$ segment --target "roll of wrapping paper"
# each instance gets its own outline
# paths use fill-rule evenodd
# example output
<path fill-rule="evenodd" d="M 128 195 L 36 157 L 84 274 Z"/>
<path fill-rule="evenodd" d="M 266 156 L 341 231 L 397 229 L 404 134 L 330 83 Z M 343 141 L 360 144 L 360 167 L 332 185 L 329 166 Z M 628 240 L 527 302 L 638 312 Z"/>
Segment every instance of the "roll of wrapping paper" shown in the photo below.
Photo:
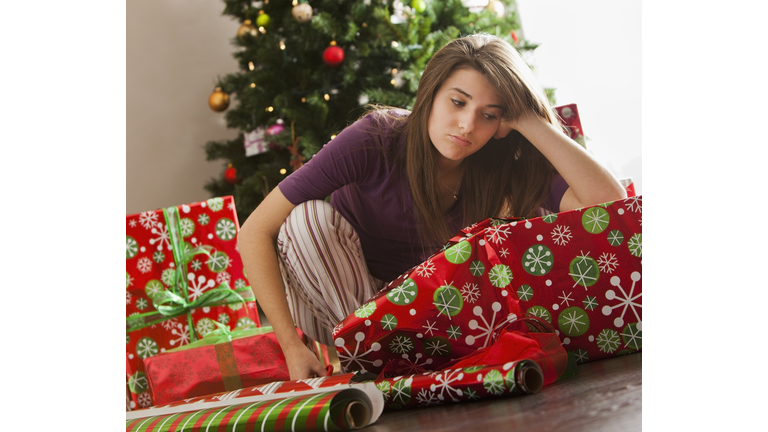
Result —
<path fill-rule="evenodd" d="M 380 394 L 372 383 L 367 383 L 320 391 L 292 393 L 288 398 L 284 395 L 261 395 L 235 401 L 229 400 L 214 402 L 155 408 L 127 413 L 126 432 L 206 431 L 210 426 L 217 430 L 319 431 L 346 431 L 362 428 L 376 421 L 381 413 L 383 402 Z"/>
<path fill-rule="evenodd" d="M 386 410 L 399 409 L 436 405 L 452 402 L 462 402 L 535 393 L 541 389 L 544 380 L 542 370 L 536 362 L 526 359 L 498 365 L 469 367 L 465 368 L 449 369 L 437 372 L 426 372 L 422 374 L 381 379 L 376 380 L 377 386 L 383 393 Z"/>

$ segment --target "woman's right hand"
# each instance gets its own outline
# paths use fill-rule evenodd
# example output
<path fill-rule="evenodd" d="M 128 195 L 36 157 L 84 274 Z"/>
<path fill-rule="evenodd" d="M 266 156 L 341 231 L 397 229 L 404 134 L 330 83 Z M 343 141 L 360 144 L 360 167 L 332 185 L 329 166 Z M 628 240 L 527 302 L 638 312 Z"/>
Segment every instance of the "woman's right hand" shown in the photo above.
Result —
<path fill-rule="evenodd" d="M 307 346 L 301 346 L 294 350 L 285 353 L 286 361 L 288 368 L 291 381 L 318 377 L 324 377 L 327 373 L 325 369 L 312 351 Z"/>

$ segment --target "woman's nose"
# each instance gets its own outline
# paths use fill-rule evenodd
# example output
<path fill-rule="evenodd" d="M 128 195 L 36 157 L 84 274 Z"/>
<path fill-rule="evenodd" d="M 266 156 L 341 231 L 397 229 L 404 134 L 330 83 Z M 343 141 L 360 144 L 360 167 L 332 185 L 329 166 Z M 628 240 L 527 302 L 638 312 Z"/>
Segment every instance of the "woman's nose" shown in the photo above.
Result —
<path fill-rule="evenodd" d="M 474 115 L 469 113 L 462 113 L 459 120 L 459 127 L 464 133 L 468 133 L 472 131 L 474 126 Z"/>

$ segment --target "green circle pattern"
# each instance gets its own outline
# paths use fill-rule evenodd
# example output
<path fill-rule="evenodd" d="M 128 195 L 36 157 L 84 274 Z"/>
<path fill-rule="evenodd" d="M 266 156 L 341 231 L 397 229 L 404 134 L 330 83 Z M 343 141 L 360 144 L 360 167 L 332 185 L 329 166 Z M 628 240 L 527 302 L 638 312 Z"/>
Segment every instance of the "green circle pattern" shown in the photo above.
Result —
<path fill-rule="evenodd" d="M 527 301 L 531 300 L 534 295 L 534 291 L 532 287 L 530 285 L 524 284 L 519 287 L 517 291 L 518 298 L 523 301 Z"/>
<path fill-rule="evenodd" d="M 572 260 L 569 267 L 569 274 L 576 283 L 586 288 L 595 284 L 599 278 L 599 267 L 597 263 L 593 258 L 585 256 L 578 256 Z"/>
<path fill-rule="evenodd" d="M 153 280 L 149 280 L 145 286 L 145 292 L 148 297 L 154 301 L 165 291 L 165 287 L 160 281 L 152 279 Z"/>
<path fill-rule="evenodd" d="M 370 316 L 375 312 L 376 308 L 376 302 L 368 302 L 359 307 L 354 313 L 355 316 L 359 318 L 366 318 Z"/>
<path fill-rule="evenodd" d="M 227 218 L 222 218 L 216 223 L 215 230 L 216 236 L 222 240 L 228 241 L 234 239 L 237 233 L 236 228 L 234 222 Z"/>
<path fill-rule="evenodd" d="M 195 223 L 191 219 L 187 218 L 181 218 L 179 222 L 179 230 L 183 238 L 190 237 L 194 233 L 195 229 Z"/>
<path fill-rule="evenodd" d="M 138 244 L 135 239 L 134 239 L 130 236 L 126 236 L 126 259 L 128 259 L 132 258 L 136 256 L 138 252 Z"/>
<path fill-rule="evenodd" d="M 416 283 L 412 278 L 407 278 L 397 287 L 391 290 L 387 293 L 386 298 L 392 303 L 401 306 L 411 304 L 417 296 L 418 292 L 418 288 Z"/>
<path fill-rule="evenodd" d="M 129 377 L 128 382 L 128 386 L 130 391 L 135 394 L 139 394 L 144 392 L 148 390 L 148 381 L 144 372 L 137 371 Z"/>
<path fill-rule="evenodd" d="M 385 314 L 381 319 L 381 324 L 384 329 L 390 331 L 394 330 L 397 326 L 397 321 L 398 323 L 396 316 L 392 314 Z"/>
<path fill-rule="evenodd" d="M 152 356 L 156 355 L 159 351 L 158 344 L 151 338 L 147 337 L 143 337 L 137 342 L 136 347 L 136 353 L 141 359 L 145 359 Z"/>
<path fill-rule="evenodd" d="M 468 260 L 471 255 L 472 251 L 472 246 L 467 240 L 463 240 L 445 250 L 444 255 L 446 259 L 450 262 L 454 264 L 459 264 L 463 263 Z"/>
<path fill-rule="evenodd" d="M 446 285 L 438 288 L 435 292 L 433 298 L 433 304 L 437 307 L 438 313 L 451 317 L 457 315 L 461 310 L 463 306 L 463 300 L 460 291 L 456 288 L 450 285 Z"/>
<path fill-rule="evenodd" d="M 503 288 L 509 285 L 513 278 L 512 272 L 509 266 L 502 264 L 495 264 L 491 269 L 489 273 L 489 279 L 492 285 L 498 288 Z"/>
<path fill-rule="evenodd" d="M 624 327 L 622 331 L 621 337 L 625 347 L 636 350 L 640 350 L 642 347 L 642 331 L 637 328 L 637 323 L 631 323 Z"/>
<path fill-rule="evenodd" d="M 219 251 L 214 251 L 210 256 L 206 263 L 209 269 L 214 272 L 218 273 L 224 271 L 228 267 L 229 263 L 229 258 L 225 252 Z"/>
<path fill-rule="evenodd" d="M 450 342 L 447 338 L 440 336 L 436 336 L 422 340 L 422 351 L 432 356 L 443 357 L 449 356 L 453 353 L 452 346 Z"/>
<path fill-rule="evenodd" d="M 591 207 L 585 211 L 582 217 L 582 224 L 585 229 L 592 234 L 596 234 L 600 233 L 606 229 L 609 223 L 610 219 L 609 213 L 603 207 Z"/>
<path fill-rule="evenodd" d="M 545 320 L 550 323 L 552 323 L 552 317 L 549 311 L 545 308 L 541 306 L 533 306 L 527 310 L 527 313 L 537 317 Z"/>
<path fill-rule="evenodd" d="M 624 237 L 622 232 L 618 230 L 613 230 L 609 232 L 608 237 L 609 244 L 613 246 L 618 246 L 622 244 L 624 240 Z"/>
<path fill-rule="evenodd" d="M 470 271 L 473 276 L 478 277 L 482 276 L 483 275 L 485 271 L 485 267 L 482 261 L 478 260 L 471 262 L 470 269 Z"/>
<path fill-rule="evenodd" d="M 553 255 L 550 249 L 546 246 L 539 244 L 530 247 L 524 254 L 522 260 L 523 267 L 527 273 L 536 276 L 541 276 L 550 272 L 553 267 Z"/>
<path fill-rule="evenodd" d="M 573 337 L 582 335 L 589 329 L 590 321 L 586 311 L 579 307 L 570 307 L 561 312 L 558 319 L 558 326 L 563 334 Z"/>

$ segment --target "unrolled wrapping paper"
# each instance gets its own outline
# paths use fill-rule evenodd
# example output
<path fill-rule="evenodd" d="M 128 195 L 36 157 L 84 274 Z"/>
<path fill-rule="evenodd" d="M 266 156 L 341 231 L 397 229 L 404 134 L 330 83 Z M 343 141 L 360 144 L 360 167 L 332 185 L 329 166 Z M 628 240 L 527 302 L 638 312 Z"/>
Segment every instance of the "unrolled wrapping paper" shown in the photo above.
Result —
<path fill-rule="evenodd" d="M 343 431 L 361 428 L 377 421 L 383 409 L 383 396 L 373 383 L 361 383 L 329 388 L 314 388 L 310 390 L 287 393 L 262 394 L 254 388 L 256 395 L 247 396 L 248 389 L 222 394 L 208 398 L 200 398 L 193 402 L 181 402 L 166 406 L 134 411 L 127 413 L 126 432 L 205 431 L 211 426 L 218 430 L 321 431 Z"/>

